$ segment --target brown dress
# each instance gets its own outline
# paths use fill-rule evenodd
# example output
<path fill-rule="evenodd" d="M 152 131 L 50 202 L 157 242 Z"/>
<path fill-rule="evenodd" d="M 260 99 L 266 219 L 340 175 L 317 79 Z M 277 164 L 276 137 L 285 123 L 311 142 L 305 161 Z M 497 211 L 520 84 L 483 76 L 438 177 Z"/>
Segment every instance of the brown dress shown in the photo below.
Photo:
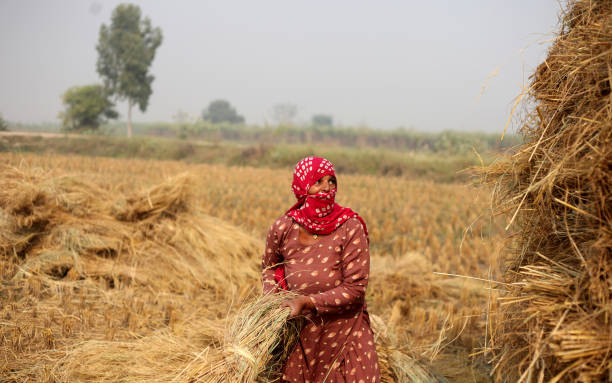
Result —
<path fill-rule="evenodd" d="M 274 282 L 274 268 L 284 262 L 288 289 L 313 298 L 316 311 L 301 332 L 299 342 L 291 353 L 283 369 L 283 381 L 305 383 L 380 383 L 380 374 L 374 340 L 364 298 L 369 275 L 369 253 L 367 239 L 362 225 L 356 217 L 349 219 L 329 235 L 319 237 L 314 243 L 307 245 L 299 242 L 299 226 L 289 217 L 283 216 L 274 223 L 268 233 L 262 267 L 263 293 L 280 289 Z"/>

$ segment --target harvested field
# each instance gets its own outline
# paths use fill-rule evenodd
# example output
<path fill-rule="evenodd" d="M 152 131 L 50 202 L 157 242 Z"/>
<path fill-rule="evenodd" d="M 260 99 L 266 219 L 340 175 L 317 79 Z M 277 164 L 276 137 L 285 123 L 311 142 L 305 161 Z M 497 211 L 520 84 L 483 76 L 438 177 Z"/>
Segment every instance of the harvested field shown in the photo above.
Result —
<path fill-rule="evenodd" d="M 259 294 L 259 264 L 265 230 L 291 201 L 290 172 L 167 162 L 56 156 L 4 154 L 2 158 L 0 204 L 1 296 L 0 346 L 3 357 L 0 374 L 10 382 L 35 381 L 64 382 L 72 381 L 123 382 L 202 381 L 205 367 L 227 348 L 232 321 L 241 308 Z M 487 283 L 477 280 L 432 274 L 437 272 L 495 278 L 498 268 L 494 255 L 502 237 L 499 227 L 487 217 L 487 189 L 390 178 L 383 191 L 375 177 L 339 175 L 339 202 L 354 207 L 367 219 L 372 235 L 372 275 L 367 298 L 371 313 L 379 319 L 378 352 L 390 362 L 385 381 L 398 381 L 421 365 L 457 382 L 488 381 L 486 370 L 467 354 L 484 346 L 487 308 L 493 292 Z M 246 215 L 246 206 L 255 206 L 256 214 Z M 380 205 L 370 205 L 374 197 Z"/>

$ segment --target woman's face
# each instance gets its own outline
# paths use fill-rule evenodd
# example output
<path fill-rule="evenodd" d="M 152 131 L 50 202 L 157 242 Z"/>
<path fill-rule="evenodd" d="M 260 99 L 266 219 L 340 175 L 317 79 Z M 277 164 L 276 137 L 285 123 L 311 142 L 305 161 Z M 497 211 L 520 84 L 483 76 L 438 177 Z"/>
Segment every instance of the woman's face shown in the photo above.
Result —
<path fill-rule="evenodd" d="M 326 175 L 321 178 L 313 185 L 312 185 L 308 191 L 308 195 L 316 194 L 320 192 L 328 192 L 331 190 L 336 188 L 336 178 L 330 175 Z"/>

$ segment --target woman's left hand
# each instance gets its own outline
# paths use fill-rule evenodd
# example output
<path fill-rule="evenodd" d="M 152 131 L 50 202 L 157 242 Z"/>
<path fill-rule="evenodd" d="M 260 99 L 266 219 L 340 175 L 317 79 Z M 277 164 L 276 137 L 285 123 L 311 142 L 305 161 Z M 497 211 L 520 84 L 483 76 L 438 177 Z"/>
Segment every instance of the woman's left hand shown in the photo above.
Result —
<path fill-rule="evenodd" d="M 292 310 L 288 318 L 293 318 L 300 315 L 304 315 L 309 312 L 314 311 L 315 307 L 310 297 L 306 296 L 300 296 L 293 299 L 282 303 L 280 307 L 288 307 Z"/>

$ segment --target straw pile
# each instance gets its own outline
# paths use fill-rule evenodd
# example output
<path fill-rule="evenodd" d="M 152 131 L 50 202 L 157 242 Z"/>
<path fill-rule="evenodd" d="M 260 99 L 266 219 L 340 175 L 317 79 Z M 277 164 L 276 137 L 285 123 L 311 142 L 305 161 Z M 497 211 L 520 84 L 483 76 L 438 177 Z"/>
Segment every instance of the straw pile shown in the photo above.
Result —
<path fill-rule="evenodd" d="M 0 353 L 3 357 L 0 368 L 4 381 L 80 381 L 78 369 L 88 368 L 82 375 L 91 381 L 104 381 L 108 374 L 130 371 L 126 364 L 117 364 L 114 371 L 104 359 L 125 359 L 118 344 L 128 349 L 140 349 L 138 340 L 148 336 L 171 339 L 198 327 L 198 333 L 187 343 L 201 349 L 215 340 L 210 329 L 219 328 L 210 320 L 224 318 L 231 310 L 231 303 L 254 295 L 253 286 L 258 284 L 261 243 L 237 228 L 198 212 L 192 191 L 196 186 L 194 179 L 185 173 L 142 192 L 122 194 L 83 177 L 55 176 L 27 166 L 17 168 L 2 166 L 0 171 L 0 275 L 3 284 L 0 293 Z M 149 347 L 143 355 L 155 355 Z M 106 381 L 120 381 L 111 375 Z M 65 355 L 71 355 L 71 363 L 66 362 Z M 142 381 L 136 373 L 132 381 Z"/>
<path fill-rule="evenodd" d="M 497 324 L 491 334 L 496 380 L 512 382 L 533 381 L 577 381 L 581 382 L 610 381 L 612 377 L 612 300 L 612 98 L 610 81 L 612 76 L 612 2 L 608 0 L 581 0 L 570 2 L 561 17 L 561 27 L 546 59 L 537 69 L 525 99 L 531 110 L 523 120 L 521 131 L 526 141 L 515 154 L 488 169 L 488 179 L 496 185 L 495 199 L 498 211 L 507 213 L 514 232 L 511 251 L 507 259 L 507 294 L 500 302 Z"/>

